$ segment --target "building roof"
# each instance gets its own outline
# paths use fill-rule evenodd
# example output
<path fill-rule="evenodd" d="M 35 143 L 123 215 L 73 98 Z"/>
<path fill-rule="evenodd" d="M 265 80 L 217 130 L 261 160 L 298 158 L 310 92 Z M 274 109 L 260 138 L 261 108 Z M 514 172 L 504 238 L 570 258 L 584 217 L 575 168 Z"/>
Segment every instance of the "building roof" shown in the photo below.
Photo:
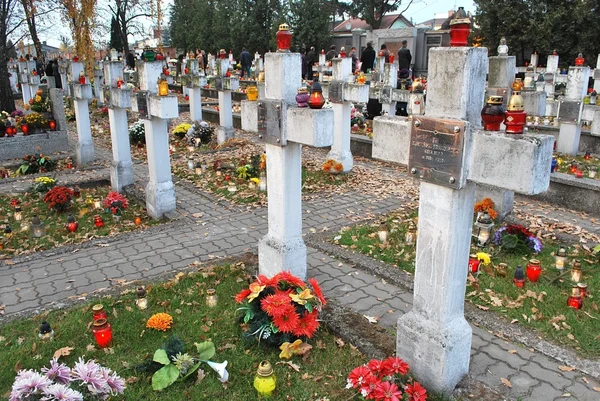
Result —
<path fill-rule="evenodd" d="M 343 21 L 334 27 L 333 32 L 339 33 L 342 32 L 348 32 L 356 29 L 369 30 L 371 29 L 371 26 L 364 20 L 357 18 L 350 18 Z M 381 24 L 379 29 L 389 29 L 393 26 L 395 22 L 399 20 L 404 23 L 407 27 L 413 27 L 414 25 L 407 19 L 401 14 L 391 14 L 389 15 L 384 15 L 382 19 Z"/>

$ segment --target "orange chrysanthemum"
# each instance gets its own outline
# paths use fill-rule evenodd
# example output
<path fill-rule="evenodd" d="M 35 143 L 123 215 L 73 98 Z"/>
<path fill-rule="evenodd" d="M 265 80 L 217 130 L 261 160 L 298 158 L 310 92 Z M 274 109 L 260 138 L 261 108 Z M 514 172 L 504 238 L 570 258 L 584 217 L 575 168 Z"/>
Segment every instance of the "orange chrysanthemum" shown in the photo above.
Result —
<path fill-rule="evenodd" d="M 310 339 L 319 327 L 319 323 L 317 319 L 317 312 L 313 311 L 312 313 L 304 313 L 302 317 L 299 320 L 296 328 L 293 333 L 294 335 L 299 336 L 305 336 Z"/>
<path fill-rule="evenodd" d="M 173 318 L 169 314 L 165 313 L 158 313 L 151 316 L 147 323 L 146 327 L 149 328 L 161 331 L 165 331 L 171 328 L 171 324 L 173 323 Z"/>
<path fill-rule="evenodd" d="M 326 301 L 321 288 L 320 287 L 316 279 L 312 278 L 308 280 L 312 287 L 315 294 L 320 301 L 321 301 L 322 305 L 326 305 Z"/>
<path fill-rule="evenodd" d="M 290 304 L 282 307 L 281 316 L 273 317 L 273 322 L 278 329 L 283 333 L 292 333 L 296 330 L 298 323 L 300 319 L 294 307 Z"/>
<path fill-rule="evenodd" d="M 336 163 L 334 166 L 334 170 L 338 172 L 340 172 L 343 170 L 343 166 L 342 163 Z"/>
<path fill-rule="evenodd" d="M 251 290 L 249 289 L 245 289 L 236 295 L 235 299 L 236 303 L 240 303 L 244 301 L 247 296 L 251 293 Z"/>
<path fill-rule="evenodd" d="M 270 316 L 275 317 L 279 317 L 286 312 L 285 306 L 291 305 L 290 298 L 286 292 L 278 291 L 274 294 L 264 297 L 261 301 L 261 306 L 262 310 Z"/>
<path fill-rule="evenodd" d="M 272 280 L 276 283 L 278 283 L 281 281 L 285 281 L 291 286 L 299 287 L 303 289 L 306 287 L 306 283 L 304 281 L 290 273 L 289 271 L 283 271 L 274 276 Z"/>

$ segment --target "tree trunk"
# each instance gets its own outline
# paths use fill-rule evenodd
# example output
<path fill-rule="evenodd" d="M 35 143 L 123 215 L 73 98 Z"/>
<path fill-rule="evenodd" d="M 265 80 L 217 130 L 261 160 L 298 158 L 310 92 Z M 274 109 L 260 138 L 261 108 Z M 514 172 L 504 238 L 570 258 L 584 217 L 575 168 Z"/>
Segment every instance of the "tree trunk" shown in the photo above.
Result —
<path fill-rule="evenodd" d="M 8 51 L 6 44 L 6 38 L 0 41 L 0 109 L 9 113 L 16 109 L 11 86 L 8 74 L 8 67 L 7 65 L 9 58 L 7 57 Z"/>
<path fill-rule="evenodd" d="M 38 36 L 37 31 L 35 19 L 35 14 L 33 10 L 34 5 L 32 0 L 21 0 L 22 5 L 25 10 L 26 16 L 26 20 L 28 27 L 36 52 L 38 60 L 44 65 L 45 63 L 45 57 L 42 52 L 41 43 Z"/>
<path fill-rule="evenodd" d="M 117 20 L 119 30 L 124 48 L 123 51 L 124 56 L 126 56 L 127 55 L 129 51 L 129 47 L 126 22 L 126 15 L 124 11 L 118 11 Z"/>

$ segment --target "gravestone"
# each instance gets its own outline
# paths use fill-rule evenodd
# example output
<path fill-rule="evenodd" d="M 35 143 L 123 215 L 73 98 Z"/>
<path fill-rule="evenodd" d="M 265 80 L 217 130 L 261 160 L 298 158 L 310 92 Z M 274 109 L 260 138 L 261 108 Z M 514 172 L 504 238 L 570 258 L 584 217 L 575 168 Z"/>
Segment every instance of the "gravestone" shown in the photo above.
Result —
<path fill-rule="evenodd" d="M 328 97 L 334 112 L 334 135 L 333 144 L 327 158 L 343 165 L 343 172 L 351 172 L 353 165 L 353 157 L 350 149 L 351 139 L 351 113 L 352 103 L 367 103 L 369 98 L 369 86 L 362 84 L 347 83 L 348 78 L 352 76 L 352 58 L 334 58 L 332 61 L 332 74 L 333 80 L 329 82 L 328 89 Z"/>
<path fill-rule="evenodd" d="M 64 97 L 64 93 L 63 89 L 51 88 L 49 91 L 49 95 L 51 106 L 51 111 L 57 125 L 57 131 L 67 131 L 67 124 L 65 112 L 64 107 L 64 103 L 63 99 Z"/>
<path fill-rule="evenodd" d="M 206 79 L 203 71 L 199 72 L 198 61 L 195 59 L 188 59 L 186 63 L 187 74 L 184 72 L 181 76 L 182 85 L 187 88 L 188 92 L 190 107 L 190 119 L 193 121 L 202 121 L 202 110 L 201 91 L 204 86 L 206 86 Z"/>
<path fill-rule="evenodd" d="M 84 165 L 94 160 L 94 148 L 91 131 L 90 119 L 88 103 L 93 97 L 91 84 L 87 83 L 83 84 L 78 83 L 79 73 L 84 70 L 81 68 L 76 76 L 77 81 L 72 81 L 69 86 L 70 90 L 73 95 L 73 103 L 75 111 L 78 140 L 76 152 L 76 163 L 80 166 Z M 73 66 L 81 65 L 81 63 L 70 63 Z"/>
<path fill-rule="evenodd" d="M 474 210 L 475 185 L 483 184 L 527 194 L 535 194 L 545 191 L 549 184 L 553 137 L 544 135 L 512 135 L 501 132 L 483 131 L 480 126 L 488 61 L 486 48 L 451 47 L 447 48 L 432 48 L 429 52 L 427 117 L 416 116 L 411 119 L 393 117 L 375 117 L 374 125 L 373 158 L 409 165 L 409 175 L 420 179 L 420 195 L 413 309 L 398 320 L 396 354 L 410 364 L 411 371 L 431 391 L 450 393 L 456 385 L 468 372 L 471 346 L 472 330 L 464 317 L 464 302 Z"/>
<path fill-rule="evenodd" d="M 113 158 L 111 164 L 111 186 L 113 191 L 122 192 L 123 188 L 134 183 L 134 177 L 130 145 L 127 115 L 127 109 L 131 107 L 131 98 L 134 90 L 128 89 L 126 83 L 119 89 L 118 84 L 119 79 L 122 79 L 124 67 L 122 61 L 108 61 L 104 63 L 104 76 L 107 84 L 103 88 L 105 93 L 103 97 L 108 107 L 109 122 L 110 126 Z"/>
<path fill-rule="evenodd" d="M 18 93 L 18 71 L 17 66 L 14 62 L 10 62 L 8 63 L 7 64 L 7 68 L 9 75 L 9 81 L 12 93 L 14 94 Z"/>
<path fill-rule="evenodd" d="M 302 86 L 301 69 L 301 57 L 300 53 L 279 52 L 265 54 L 266 88 L 266 98 L 258 101 L 258 125 L 259 137 L 266 145 L 268 208 L 268 233 L 259 241 L 259 273 L 270 277 L 285 269 L 302 279 L 306 278 L 307 263 L 306 248 L 302 236 L 302 197 L 301 183 L 302 177 L 301 150 L 302 144 L 317 147 L 331 146 L 333 139 L 334 118 L 332 109 L 315 109 L 295 107 L 295 98 L 298 88 Z"/>
<path fill-rule="evenodd" d="M 97 100 L 99 106 L 103 105 L 103 97 L 101 94 L 105 85 L 104 80 L 104 61 L 96 61 L 94 65 L 94 96 Z"/>
<path fill-rule="evenodd" d="M 18 61 L 19 77 L 19 81 L 21 85 L 22 96 L 24 104 L 28 104 L 31 98 L 34 97 L 40 83 L 40 77 L 37 75 L 33 75 L 33 71 L 36 71 L 35 61 L 31 60 L 31 61 Z"/>
<path fill-rule="evenodd" d="M 176 209 L 176 200 L 174 187 L 172 181 L 167 120 L 178 117 L 178 108 L 177 97 L 171 94 L 164 96 L 159 96 L 157 83 L 162 73 L 163 61 L 157 61 L 149 62 L 138 60 L 136 66 L 140 91 L 137 92 L 135 105 L 140 116 L 144 121 L 149 173 L 149 181 L 145 188 L 146 196 L 146 205 L 148 213 L 151 217 L 158 219 Z"/>
<path fill-rule="evenodd" d="M 586 66 L 569 66 L 567 81 L 567 87 L 564 98 L 559 101 L 558 116 L 558 121 L 560 125 L 560 129 L 556 147 L 557 152 L 574 156 L 578 153 L 581 133 L 581 116 L 583 108 L 583 97 L 587 94 L 587 90 L 590 73 L 590 68 Z"/>
<path fill-rule="evenodd" d="M 594 81 L 593 88 L 599 95 L 600 93 L 600 55 L 598 55 L 597 60 L 596 67 L 594 70 L 593 75 Z M 598 120 L 593 120 L 596 121 Z"/>
<path fill-rule="evenodd" d="M 218 92 L 219 116 L 220 124 L 217 130 L 217 142 L 220 144 L 235 136 L 235 130 L 233 126 L 232 97 L 231 91 L 239 89 L 239 78 L 232 76 L 227 76 L 231 61 L 227 58 L 221 58 L 216 61 L 215 75 L 210 80 L 215 88 Z"/>

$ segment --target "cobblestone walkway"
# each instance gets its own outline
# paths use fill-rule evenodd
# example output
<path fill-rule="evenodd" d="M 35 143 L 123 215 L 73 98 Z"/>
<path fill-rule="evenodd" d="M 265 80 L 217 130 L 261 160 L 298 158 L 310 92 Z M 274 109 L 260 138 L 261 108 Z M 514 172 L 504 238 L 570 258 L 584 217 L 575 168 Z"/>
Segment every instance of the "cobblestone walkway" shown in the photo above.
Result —
<path fill-rule="evenodd" d="M 49 251 L 24 258 L 15 258 L 12 265 L 0 263 L 0 304 L 6 305 L 6 316 L 60 306 L 70 298 L 96 293 L 126 280 L 149 280 L 165 273 L 186 269 L 192 262 L 213 260 L 249 252 L 257 252 L 257 242 L 267 231 L 266 210 L 233 206 L 215 201 L 210 195 L 176 184 L 179 219 L 147 230 L 95 241 L 87 244 Z M 592 377 L 577 371 L 565 372 L 558 369 L 560 362 L 502 339 L 474 326 L 470 374 L 473 378 L 504 394 L 507 398 L 537 401 L 563 400 L 600 401 L 600 392 L 592 390 L 600 384 Z M 377 324 L 393 330 L 399 317 L 412 308 L 412 293 L 392 285 L 352 265 L 309 246 L 308 251 L 309 276 L 314 277 L 322 284 L 325 294 L 361 314 L 381 317 Z M 401 199 L 375 199 L 359 192 L 342 196 L 322 198 L 303 203 L 304 231 L 307 235 L 340 229 L 344 225 L 356 224 L 356 221 L 394 210 L 402 206 Z M 144 185 L 147 169 L 145 164 L 136 164 L 137 185 Z M 26 185 L 14 181 L 0 186 L 0 193 L 20 189 Z M 107 168 L 88 173 L 96 178 L 108 177 Z M 502 385 L 501 378 L 511 380 L 512 389 Z"/>

